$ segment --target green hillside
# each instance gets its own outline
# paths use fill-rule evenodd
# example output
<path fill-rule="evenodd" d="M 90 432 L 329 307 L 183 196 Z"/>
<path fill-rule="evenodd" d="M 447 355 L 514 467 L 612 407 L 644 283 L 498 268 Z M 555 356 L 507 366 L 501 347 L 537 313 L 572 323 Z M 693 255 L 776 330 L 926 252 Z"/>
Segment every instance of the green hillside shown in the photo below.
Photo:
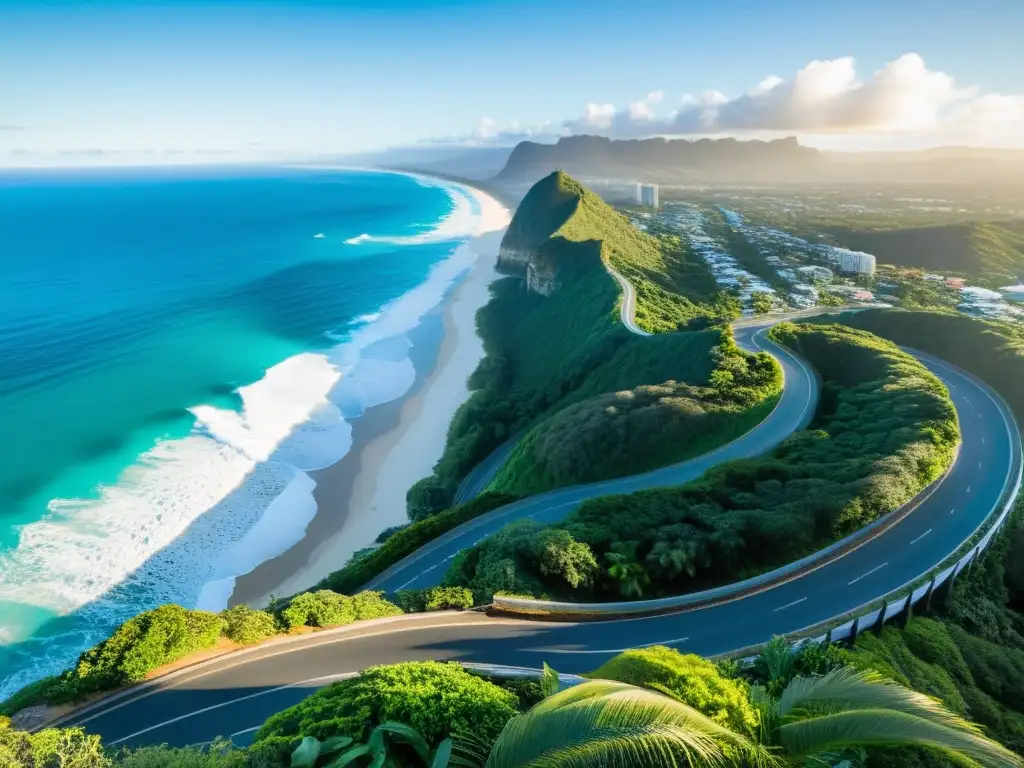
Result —
<path fill-rule="evenodd" d="M 536 184 L 523 200 L 503 241 L 504 246 L 535 252 L 534 263 L 540 271 L 557 273 L 571 266 L 572 250 L 568 243 L 587 244 L 596 249 L 601 259 L 629 280 L 637 291 L 636 323 L 650 332 L 669 331 L 731 319 L 739 316 L 739 306 L 734 297 L 718 290 L 710 269 L 675 237 L 654 237 L 635 228 L 624 215 L 610 207 L 598 196 L 562 172 L 555 172 Z"/>
<path fill-rule="evenodd" d="M 503 240 L 501 263 L 506 268 L 529 275 L 527 283 L 519 276 L 502 279 L 492 286 L 493 300 L 478 313 L 477 322 L 487 355 L 469 381 L 473 395 L 452 420 L 445 452 L 431 476 L 417 483 L 409 493 L 409 513 L 415 520 L 448 507 L 460 481 L 476 464 L 511 435 L 577 401 L 611 392 L 672 381 L 695 386 L 705 386 L 716 363 L 711 354 L 723 339 L 717 330 L 641 338 L 626 331 L 619 318 L 620 288 L 604 267 L 610 263 L 638 286 L 638 322 L 653 331 L 675 330 L 697 320 L 704 327 L 732 314 L 734 307 L 725 299 L 696 303 L 676 292 L 685 289 L 687 269 L 668 267 L 681 261 L 662 248 L 661 241 L 634 228 L 627 219 L 566 174 L 555 172 L 538 182 L 522 200 Z M 526 289 L 532 279 L 544 280 L 547 295 Z M 694 294 L 707 295 L 707 280 L 694 278 Z"/>
<path fill-rule="evenodd" d="M 928 227 L 872 230 L 838 226 L 829 227 L 824 230 L 841 246 L 874 254 L 880 263 L 942 271 L 957 272 L 975 276 L 988 277 L 993 280 L 1016 279 L 1024 270 L 1024 222 L 970 222 Z"/>
<path fill-rule="evenodd" d="M 869 331 L 899 344 L 929 353 L 972 372 L 999 392 L 1016 414 L 1019 423 L 1024 423 L 1024 330 L 1012 324 L 973 318 L 959 314 L 921 311 L 881 310 L 869 311 L 840 315 L 840 321 L 847 325 Z"/>

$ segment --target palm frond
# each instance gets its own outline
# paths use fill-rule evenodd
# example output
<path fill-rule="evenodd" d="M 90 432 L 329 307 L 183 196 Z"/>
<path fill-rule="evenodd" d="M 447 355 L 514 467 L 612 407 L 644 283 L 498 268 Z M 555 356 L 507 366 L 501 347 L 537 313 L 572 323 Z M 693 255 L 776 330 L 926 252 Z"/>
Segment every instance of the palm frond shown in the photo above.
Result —
<path fill-rule="evenodd" d="M 377 726 L 374 730 L 374 734 L 382 733 L 388 736 L 394 741 L 404 743 L 410 746 L 425 763 L 429 761 L 430 753 L 430 748 L 428 743 L 418 731 L 410 726 L 400 722 L 386 721 Z"/>
<path fill-rule="evenodd" d="M 714 722 L 693 708 L 655 692 L 623 683 L 599 680 L 575 686 L 542 700 L 528 712 L 508 722 L 491 751 L 486 768 L 510 768 L 524 766 L 535 768 L 588 768 L 592 766 L 628 768 L 656 765 L 665 767 L 695 765 L 725 768 L 730 765 L 773 766 L 780 763 L 765 748 Z"/>
<path fill-rule="evenodd" d="M 452 754 L 448 764 L 452 768 L 484 768 L 493 742 L 483 738 L 474 733 L 460 731 L 453 736 L 453 743 Z"/>
<path fill-rule="evenodd" d="M 786 639 L 780 636 L 775 636 L 763 646 L 758 658 L 757 664 L 770 682 L 787 682 L 792 674 L 795 666 L 795 656 L 791 647 Z"/>
<path fill-rule="evenodd" d="M 970 733 L 981 734 L 981 728 L 950 711 L 939 701 L 898 684 L 873 671 L 864 671 L 844 666 L 820 677 L 800 677 L 793 679 L 783 692 L 778 704 L 778 715 L 784 719 L 792 715 L 799 709 L 835 711 L 864 709 L 885 709 L 903 712 L 946 727 Z"/>
<path fill-rule="evenodd" d="M 778 731 L 781 744 L 790 757 L 810 757 L 818 754 L 862 745 L 879 746 L 912 746 L 928 748 L 988 768 L 1024 768 L 1024 760 L 995 742 L 974 731 L 948 727 L 934 720 L 925 719 L 910 713 L 879 708 L 865 709 L 846 711 L 786 723 Z"/>

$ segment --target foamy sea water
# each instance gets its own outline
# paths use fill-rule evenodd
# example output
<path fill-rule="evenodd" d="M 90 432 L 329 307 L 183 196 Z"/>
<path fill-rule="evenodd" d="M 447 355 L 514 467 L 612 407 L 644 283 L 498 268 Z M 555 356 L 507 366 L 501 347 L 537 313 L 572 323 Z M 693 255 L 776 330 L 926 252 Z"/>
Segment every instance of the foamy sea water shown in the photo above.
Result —
<path fill-rule="evenodd" d="M 310 471 L 334 464 L 351 449 L 351 422 L 367 408 L 402 397 L 413 386 L 415 374 L 406 337 L 472 267 L 477 255 L 462 243 L 488 226 L 486 213 L 470 191 L 455 185 L 443 186 L 453 202 L 448 216 L 414 234 L 367 233 L 344 240 L 352 249 L 382 243 L 395 246 L 451 242 L 450 253 L 435 263 L 423 282 L 375 311 L 355 317 L 346 329 L 324 332 L 324 350 L 297 353 L 268 368 L 260 379 L 236 389 L 237 408 L 208 403 L 189 407 L 195 422 L 187 434 L 157 441 L 110 484 L 100 485 L 88 498 L 52 498 L 47 516 L 19 527 L 17 545 L 0 553 L 0 600 L 32 607 L 44 615 L 69 617 L 67 624 L 39 637 L 26 636 L 35 628 L 0 624 L 0 645 L 8 644 L 9 655 L 0 658 L 0 699 L 32 681 L 68 666 L 79 651 L 104 638 L 113 626 L 145 608 L 168 602 L 212 610 L 224 609 L 238 577 L 299 542 L 316 511 Z"/>

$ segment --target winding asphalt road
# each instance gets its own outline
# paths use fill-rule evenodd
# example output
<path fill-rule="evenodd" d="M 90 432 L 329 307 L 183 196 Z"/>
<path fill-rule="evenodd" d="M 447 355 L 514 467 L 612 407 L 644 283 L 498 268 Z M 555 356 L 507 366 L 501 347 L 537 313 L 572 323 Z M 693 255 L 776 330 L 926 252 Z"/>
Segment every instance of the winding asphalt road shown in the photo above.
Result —
<path fill-rule="evenodd" d="M 949 388 L 961 422 L 962 447 L 951 470 L 913 510 L 890 529 L 837 560 L 756 593 L 684 613 L 593 623 L 549 623 L 490 617 L 473 612 L 429 614 L 293 638 L 218 659 L 104 701 L 72 717 L 65 724 L 81 724 L 113 746 L 164 742 L 177 745 L 205 743 L 222 734 L 243 745 L 268 716 L 298 701 L 317 688 L 373 664 L 430 659 L 537 667 L 545 660 L 563 672 L 589 671 L 623 649 L 659 644 L 710 656 L 760 643 L 777 634 L 790 633 L 850 611 L 903 586 L 936 565 L 961 545 L 1001 500 L 1004 491 L 1016 477 L 1021 459 L 1020 441 L 1008 409 L 986 385 L 940 361 L 921 357 Z M 778 407 L 760 427 L 710 456 L 643 476 L 555 491 L 496 511 L 507 516 L 474 521 L 480 525 L 426 549 L 379 582 L 389 588 L 424 586 L 436 582 L 452 553 L 518 517 L 556 521 L 589 494 L 630 491 L 651 485 L 651 477 L 673 484 L 686 481 L 719 460 L 765 451 L 809 418 L 817 388 L 810 370 L 785 350 L 772 349 L 783 365 L 787 386 Z M 755 326 L 737 330 L 738 341 L 757 349 L 763 331 Z"/>
<path fill-rule="evenodd" d="M 814 413 L 818 392 L 817 378 L 812 368 L 790 352 L 766 339 L 766 325 L 749 324 L 735 331 L 737 344 L 751 352 L 770 351 L 781 364 L 784 380 L 783 394 L 772 413 L 755 428 L 725 446 L 691 460 L 638 475 L 553 490 L 507 505 L 464 524 L 418 550 L 367 584 L 367 588 L 392 592 L 401 589 L 419 589 L 439 584 L 454 556 L 514 521 L 529 519 L 544 523 L 558 522 L 587 499 L 615 493 L 629 493 L 648 488 L 680 485 L 695 479 L 714 466 L 724 461 L 755 456 L 767 452 L 810 421 Z"/>

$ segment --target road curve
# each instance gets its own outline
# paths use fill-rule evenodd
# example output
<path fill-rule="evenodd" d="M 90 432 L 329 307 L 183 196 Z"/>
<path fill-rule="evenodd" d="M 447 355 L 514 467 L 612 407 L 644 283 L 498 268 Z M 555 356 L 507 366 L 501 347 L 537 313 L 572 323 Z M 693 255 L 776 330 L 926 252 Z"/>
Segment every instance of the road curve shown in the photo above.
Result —
<path fill-rule="evenodd" d="M 955 551 L 999 503 L 1021 460 L 1020 439 L 1004 405 L 986 385 L 940 361 L 923 357 L 928 367 L 948 385 L 961 422 L 962 446 L 953 467 L 928 498 L 891 529 L 838 560 L 761 592 L 685 613 L 585 624 L 531 622 L 489 617 L 474 613 L 451 615 L 330 636 L 313 634 L 276 648 L 225 657 L 95 707 L 70 719 L 67 724 L 82 724 L 115 746 L 165 742 L 176 745 L 203 743 L 223 734 L 243 743 L 269 715 L 300 700 L 316 688 L 373 664 L 426 659 L 454 660 L 535 667 L 546 661 L 565 673 L 591 670 L 622 649 L 659 644 L 709 656 L 763 642 L 773 635 L 793 632 L 855 609 L 881 595 L 899 589 Z"/>
<path fill-rule="evenodd" d="M 635 321 L 636 293 L 632 284 L 605 261 L 604 267 L 620 286 L 623 292 L 620 308 L 620 317 L 623 324 L 628 330 L 637 335 L 648 336 L 653 334 L 640 328 Z"/>
<path fill-rule="evenodd" d="M 466 523 L 427 544 L 368 583 L 366 588 L 392 592 L 401 589 L 418 589 L 438 585 L 455 555 L 513 522 L 528 519 L 544 523 L 558 522 L 587 499 L 614 493 L 629 493 L 648 488 L 680 485 L 692 481 L 720 462 L 763 454 L 780 443 L 793 432 L 806 426 L 813 415 L 818 393 L 817 375 L 804 361 L 766 338 L 766 328 L 750 324 L 736 331 L 737 345 L 752 352 L 770 351 L 781 364 L 784 380 L 783 393 L 777 405 L 767 418 L 747 433 L 720 448 L 696 458 L 638 475 L 553 490 L 509 504 Z"/>
<path fill-rule="evenodd" d="M 591 623 L 549 623 L 490 617 L 477 613 L 425 615 L 411 620 L 306 636 L 218 658 L 100 702 L 68 718 L 62 725 L 81 724 L 113 746 L 167 743 L 178 746 L 207 743 L 221 735 L 245 745 L 268 716 L 299 701 L 315 689 L 374 664 L 431 659 L 538 667 L 545 660 L 563 672 L 585 672 L 625 649 L 660 644 L 703 655 L 725 653 L 808 627 L 854 610 L 880 596 L 893 592 L 943 561 L 969 537 L 998 504 L 1021 466 L 1020 438 L 1007 406 L 983 383 L 941 361 L 922 355 L 921 359 L 948 386 L 961 423 L 962 445 L 953 467 L 916 508 L 889 530 L 839 559 L 757 593 L 683 613 Z M 754 352 L 768 347 L 783 367 L 786 385 L 778 406 L 760 426 L 710 455 L 644 475 L 549 492 L 495 511 L 451 532 L 382 576 L 374 585 L 391 589 L 435 584 L 452 554 L 516 519 L 559 520 L 585 497 L 686 482 L 722 460 L 761 453 L 808 422 L 817 394 L 817 377 L 800 359 L 763 339 L 764 325 L 784 318 L 747 319 L 734 325 L 738 345 Z M 628 282 L 609 269 L 623 287 L 623 320 L 632 331 L 644 334 L 631 320 L 635 297 Z"/>

